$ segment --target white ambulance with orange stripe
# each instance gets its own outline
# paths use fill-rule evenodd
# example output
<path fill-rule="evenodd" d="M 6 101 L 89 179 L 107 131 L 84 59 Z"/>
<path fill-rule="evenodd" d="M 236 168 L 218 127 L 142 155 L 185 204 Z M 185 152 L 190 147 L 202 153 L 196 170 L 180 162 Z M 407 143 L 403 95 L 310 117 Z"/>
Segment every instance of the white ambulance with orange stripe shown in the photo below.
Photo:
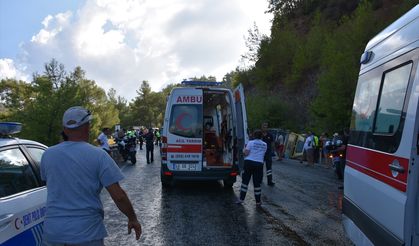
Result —
<path fill-rule="evenodd" d="M 419 176 L 419 76 L 419 5 L 412 9 L 369 41 L 361 58 L 361 66 L 357 88 L 355 95 L 352 115 L 349 142 L 347 149 L 347 160 L 344 178 L 343 223 L 348 237 L 357 245 L 419 245 L 419 196 L 418 192 Z"/>
<path fill-rule="evenodd" d="M 248 140 L 246 114 L 243 89 L 240 85 L 233 93 L 230 89 L 221 87 L 221 83 L 217 82 L 183 81 L 182 87 L 174 88 L 168 98 L 165 113 L 162 135 L 162 146 L 161 181 L 164 186 L 172 185 L 175 180 L 223 180 L 224 187 L 231 187 L 234 183 L 243 159 L 242 149 Z"/>

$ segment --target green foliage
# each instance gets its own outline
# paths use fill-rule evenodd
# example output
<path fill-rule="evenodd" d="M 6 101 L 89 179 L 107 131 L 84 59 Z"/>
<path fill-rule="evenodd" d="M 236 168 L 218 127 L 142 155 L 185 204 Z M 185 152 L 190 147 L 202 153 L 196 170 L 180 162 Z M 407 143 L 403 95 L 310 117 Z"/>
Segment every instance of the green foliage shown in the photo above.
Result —
<path fill-rule="evenodd" d="M 359 59 L 367 42 L 385 27 L 415 5 L 417 1 L 388 0 L 385 5 L 383 0 L 368 0 L 364 1 L 348 0 L 269 0 L 269 12 L 274 13 L 271 31 L 271 36 L 261 40 L 259 47 L 255 66 L 248 69 L 236 70 L 232 80 L 234 85 L 241 83 L 247 88 L 248 110 L 248 120 L 253 127 L 257 126 L 263 119 L 268 119 L 278 126 L 298 130 L 311 129 L 317 132 L 328 131 L 338 131 L 349 125 L 355 88 L 359 71 Z M 278 115 L 283 118 L 277 119 Z"/>
<path fill-rule="evenodd" d="M 99 133 L 101 128 L 105 126 L 112 126 L 118 122 L 118 112 L 113 104 L 108 100 L 104 91 L 96 85 L 94 81 L 86 80 L 84 71 L 78 67 L 71 73 L 67 75 L 62 64 L 58 64 L 57 60 L 53 60 L 49 63 L 45 64 L 45 71 L 44 75 L 34 75 L 33 81 L 29 84 L 23 82 L 12 80 L 2 80 L 0 83 L 0 93 L 5 109 L 1 116 L 1 121 L 17 121 L 23 123 L 23 130 L 19 137 L 35 140 L 50 145 L 58 143 L 60 139 L 60 133 L 62 130 L 62 117 L 65 110 L 72 106 L 82 106 L 92 111 L 94 119 L 91 126 L 91 133 L 90 140 L 93 141 Z"/>
<path fill-rule="evenodd" d="M 290 129 L 294 128 L 292 123 L 294 119 L 292 118 L 293 114 L 289 111 L 287 106 L 285 102 L 278 100 L 278 96 L 271 94 L 255 94 L 249 95 L 249 92 L 246 98 L 246 108 L 248 116 L 248 125 L 250 129 L 260 128 L 263 122 L 268 122 L 270 126 L 279 126 L 286 127 Z"/>
<path fill-rule="evenodd" d="M 133 119 L 134 120 L 133 125 L 136 125 L 148 127 L 161 127 L 163 122 L 164 114 L 166 103 L 166 96 L 164 93 L 151 91 L 151 87 L 147 81 L 143 81 L 140 87 L 137 91 L 137 96 L 130 105 L 132 111 Z"/>

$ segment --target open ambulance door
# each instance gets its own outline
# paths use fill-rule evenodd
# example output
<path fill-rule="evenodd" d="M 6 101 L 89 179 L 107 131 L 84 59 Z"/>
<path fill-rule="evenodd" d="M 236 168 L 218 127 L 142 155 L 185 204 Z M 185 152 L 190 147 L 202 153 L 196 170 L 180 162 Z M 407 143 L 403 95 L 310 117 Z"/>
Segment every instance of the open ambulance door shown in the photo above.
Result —
<path fill-rule="evenodd" d="M 236 146 L 238 166 L 241 173 L 242 169 L 243 171 L 244 161 L 243 149 L 249 140 L 248 130 L 247 117 L 244 92 L 242 84 L 238 84 L 240 85 L 234 89 L 234 103 L 236 111 L 236 120 L 237 118 L 236 127 Z"/>

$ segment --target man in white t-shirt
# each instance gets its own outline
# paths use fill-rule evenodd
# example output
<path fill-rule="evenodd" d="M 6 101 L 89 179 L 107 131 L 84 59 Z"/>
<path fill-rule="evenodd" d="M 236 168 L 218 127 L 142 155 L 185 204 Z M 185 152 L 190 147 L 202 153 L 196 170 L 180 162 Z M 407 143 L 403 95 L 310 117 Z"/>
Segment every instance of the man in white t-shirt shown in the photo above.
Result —
<path fill-rule="evenodd" d="M 306 156 L 307 162 L 308 164 L 306 165 L 314 165 L 314 145 L 314 136 L 312 132 L 310 130 L 308 133 L 308 136 L 305 141 L 304 146 L 304 152 Z"/>
<path fill-rule="evenodd" d="M 101 148 L 105 150 L 108 154 L 112 154 L 111 153 L 110 147 L 108 141 L 108 137 L 111 133 L 110 129 L 108 128 L 103 128 L 101 133 L 98 137 L 97 140 L 100 145 Z"/>

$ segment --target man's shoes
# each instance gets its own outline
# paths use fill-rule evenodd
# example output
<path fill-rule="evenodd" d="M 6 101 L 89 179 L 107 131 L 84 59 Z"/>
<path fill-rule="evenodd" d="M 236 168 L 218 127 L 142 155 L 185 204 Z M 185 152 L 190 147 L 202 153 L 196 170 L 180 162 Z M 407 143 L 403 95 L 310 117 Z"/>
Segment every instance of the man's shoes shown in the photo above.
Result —
<path fill-rule="evenodd" d="M 276 184 L 273 182 L 268 182 L 269 187 L 270 186 L 274 186 Z"/>
<path fill-rule="evenodd" d="M 150 164 L 149 160 L 148 162 L 147 160 L 147 164 Z"/>

